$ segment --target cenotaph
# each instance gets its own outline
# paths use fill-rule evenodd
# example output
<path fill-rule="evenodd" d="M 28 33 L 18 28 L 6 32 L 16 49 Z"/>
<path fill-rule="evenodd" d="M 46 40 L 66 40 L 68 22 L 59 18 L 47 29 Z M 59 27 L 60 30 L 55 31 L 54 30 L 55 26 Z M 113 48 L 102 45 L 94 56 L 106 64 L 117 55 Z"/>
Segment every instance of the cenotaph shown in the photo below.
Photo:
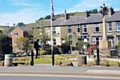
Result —
<path fill-rule="evenodd" d="M 103 28 L 102 33 L 103 31 L 102 35 L 102 39 L 103 40 L 99 41 L 99 48 L 100 52 L 106 54 L 106 55 L 110 55 L 110 51 L 109 48 L 111 45 L 107 39 L 107 34 L 106 21 L 106 16 L 108 12 L 108 10 L 106 6 L 105 5 L 104 3 L 103 6 L 101 6 L 100 14 L 101 13 L 103 17 L 103 23 L 102 30 Z"/>

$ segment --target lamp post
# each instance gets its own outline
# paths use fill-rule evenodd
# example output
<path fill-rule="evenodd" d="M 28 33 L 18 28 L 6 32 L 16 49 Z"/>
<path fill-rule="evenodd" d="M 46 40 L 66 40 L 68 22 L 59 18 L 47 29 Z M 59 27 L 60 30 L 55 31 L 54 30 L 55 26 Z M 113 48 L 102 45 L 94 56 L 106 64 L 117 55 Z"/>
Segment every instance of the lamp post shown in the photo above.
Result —
<path fill-rule="evenodd" d="M 34 66 L 34 53 L 32 48 L 31 51 L 31 60 L 30 65 L 33 66 Z M 32 29 L 33 35 L 32 44 L 34 44 L 34 26 Z"/>

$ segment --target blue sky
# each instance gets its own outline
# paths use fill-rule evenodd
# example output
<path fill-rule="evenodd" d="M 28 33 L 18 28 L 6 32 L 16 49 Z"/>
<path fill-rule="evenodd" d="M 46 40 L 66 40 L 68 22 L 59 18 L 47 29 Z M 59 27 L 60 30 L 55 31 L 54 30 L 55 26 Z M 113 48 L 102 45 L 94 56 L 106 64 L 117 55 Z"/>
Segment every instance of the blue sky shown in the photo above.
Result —
<path fill-rule="evenodd" d="M 35 22 L 35 20 L 39 19 L 41 17 L 45 17 L 46 15 L 50 15 L 50 0 L 0 0 L 0 25 L 13 25 L 14 23 L 17 24 L 19 22 L 24 22 L 25 24 Z M 97 9 L 95 8 L 100 9 L 100 5 L 101 7 L 104 2 L 108 8 L 112 7 L 116 10 L 120 10 L 120 4 L 119 6 L 120 0 L 53 0 L 53 2 L 54 10 L 55 14 L 59 14 L 64 13 L 65 8 L 67 11 L 68 12 L 82 12 L 88 10 L 95 9 Z"/>

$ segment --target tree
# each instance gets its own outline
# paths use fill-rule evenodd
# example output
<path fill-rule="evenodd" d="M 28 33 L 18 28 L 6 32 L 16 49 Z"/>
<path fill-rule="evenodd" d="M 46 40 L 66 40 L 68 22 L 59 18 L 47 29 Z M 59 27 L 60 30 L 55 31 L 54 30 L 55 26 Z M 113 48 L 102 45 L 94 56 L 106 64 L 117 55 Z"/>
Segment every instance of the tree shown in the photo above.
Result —
<path fill-rule="evenodd" d="M 79 52 L 80 53 L 84 53 L 84 46 L 83 48 L 84 45 L 87 46 L 90 44 L 88 42 L 84 42 L 80 41 L 81 42 L 77 42 L 76 45 Z"/>
<path fill-rule="evenodd" d="M 16 26 L 24 26 L 26 25 L 22 22 L 20 22 L 16 24 L 18 25 Z"/>
<path fill-rule="evenodd" d="M 9 33 L 13 31 L 15 27 L 10 27 L 7 32 Z"/>
<path fill-rule="evenodd" d="M 50 17 L 52 16 L 48 15 L 43 19 L 50 19 Z"/>
<path fill-rule="evenodd" d="M 0 32 L 1 35 L 3 33 L 1 29 Z"/>
<path fill-rule="evenodd" d="M 74 16 L 75 13 L 69 13 L 69 16 Z"/>
<path fill-rule="evenodd" d="M 14 22 L 13 26 L 14 28 L 16 24 Z"/>
<path fill-rule="evenodd" d="M 4 59 L 4 55 L 7 54 L 11 54 L 12 52 L 12 39 L 5 35 L 1 33 L 0 34 L 0 59 Z"/>
<path fill-rule="evenodd" d="M 31 43 L 29 39 L 30 38 L 23 37 L 21 37 L 17 39 L 16 42 L 16 48 L 20 48 L 18 49 L 25 51 L 27 54 L 28 51 L 29 49 L 30 51 L 33 46 L 29 43 Z"/>
<path fill-rule="evenodd" d="M 69 43 L 69 37 L 66 35 L 64 39 L 65 41 L 65 43 Z"/>
<path fill-rule="evenodd" d="M 45 19 L 42 17 L 41 18 L 36 21 L 39 21 Z"/>
<path fill-rule="evenodd" d="M 49 41 L 49 37 L 48 34 L 45 29 L 44 27 L 40 27 L 38 28 L 34 28 L 33 30 L 33 34 L 32 32 L 33 38 L 34 40 L 32 41 L 34 41 L 38 39 L 42 42 L 40 43 L 44 43 L 45 46 L 48 39 Z"/>
<path fill-rule="evenodd" d="M 41 32 L 43 33 L 39 36 L 42 36 L 40 37 L 42 44 L 43 42 L 46 46 L 46 42 L 51 38 L 48 36 L 48 34 L 45 29 L 45 28 L 42 27 L 41 29 L 43 30 Z"/>
<path fill-rule="evenodd" d="M 89 13 L 98 13 L 98 10 L 96 9 L 92 9 L 94 10 L 90 10 Z"/>

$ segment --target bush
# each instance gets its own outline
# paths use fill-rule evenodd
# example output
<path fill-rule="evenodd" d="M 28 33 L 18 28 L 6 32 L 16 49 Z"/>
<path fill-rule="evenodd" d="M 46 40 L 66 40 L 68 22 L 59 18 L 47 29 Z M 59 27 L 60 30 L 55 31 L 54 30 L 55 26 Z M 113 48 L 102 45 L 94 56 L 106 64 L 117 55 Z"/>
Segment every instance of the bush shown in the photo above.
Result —
<path fill-rule="evenodd" d="M 69 53 L 70 49 L 70 44 L 68 43 L 63 43 L 61 46 L 62 51 L 65 55 L 65 53 Z"/>
<path fill-rule="evenodd" d="M 72 46 L 72 50 L 76 50 L 78 48 L 76 46 Z"/>
<path fill-rule="evenodd" d="M 51 55 L 51 47 L 47 47 L 44 53 L 44 55 Z M 56 54 L 61 54 L 58 48 L 59 47 L 54 46 L 53 49 L 53 53 Z"/>
<path fill-rule="evenodd" d="M 117 46 L 116 44 L 116 47 L 119 51 L 120 49 L 120 43 L 119 41 Z"/>
<path fill-rule="evenodd" d="M 80 54 L 81 52 L 83 55 L 85 50 L 83 46 L 85 45 L 87 48 L 89 45 L 89 43 L 87 42 L 80 42 L 76 43 L 77 48 Z"/>

